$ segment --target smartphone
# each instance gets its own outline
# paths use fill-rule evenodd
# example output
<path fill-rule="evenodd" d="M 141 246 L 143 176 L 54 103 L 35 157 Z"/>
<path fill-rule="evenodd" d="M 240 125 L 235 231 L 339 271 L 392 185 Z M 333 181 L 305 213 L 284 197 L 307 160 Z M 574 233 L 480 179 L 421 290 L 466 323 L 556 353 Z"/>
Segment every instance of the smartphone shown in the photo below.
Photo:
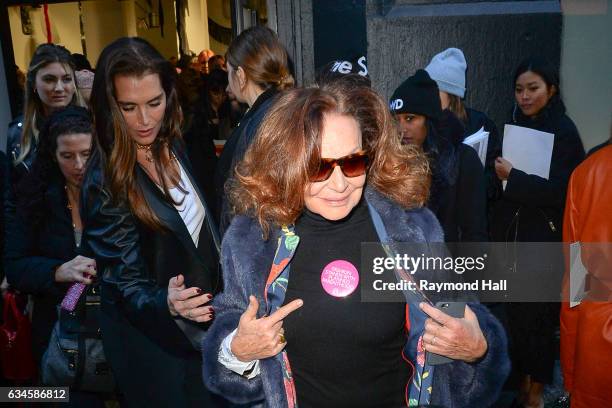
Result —
<path fill-rule="evenodd" d="M 466 302 L 437 302 L 435 306 L 437 309 L 452 317 L 459 318 L 463 318 L 465 310 Z M 426 352 L 426 363 L 429 365 L 438 365 L 450 363 L 454 360 L 445 356 L 429 352 Z"/>

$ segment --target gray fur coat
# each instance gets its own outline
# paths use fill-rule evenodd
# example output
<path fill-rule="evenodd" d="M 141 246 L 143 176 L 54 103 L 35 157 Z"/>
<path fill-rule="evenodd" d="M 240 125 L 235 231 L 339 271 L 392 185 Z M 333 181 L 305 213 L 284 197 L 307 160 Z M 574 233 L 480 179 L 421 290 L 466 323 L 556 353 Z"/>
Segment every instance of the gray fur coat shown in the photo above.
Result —
<path fill-rule="evenodd" d="M 272 233 L 267 241 L 262 240 L 262 230 L 256 220 L 243 216 L 236 216 L 225 235 L 222 247 L 222 258 L 225 289 L 213 301 L 216 317 L 203 343 L 203 377 L 208 389 L 238 404 L 256 404 L 265 401 L 264 406 L 274 408 L 286 408 L 287 404 L 283 382 L 280 355 L 260 360 L 261 374 L 250 380 L 229 370 L 217 361 L 218 352 L 223 339 L 237 327 L 241 315 L 249 303 L 249 295 L 256 295 L 260 306 L 258 317 L 264 314 L 264 289 L 276 248 L 278 233 Z M 483 305 L 470 302 L 470 307 L 477 316 L 488 345 L 488 351 L 479 362 L 471 364 L 459 361 L 436 367 L 433 385 L 432 404 L 449 408 L 470 407 L 488 407 L 495 402 L 510 370 L 505 331 L 500 324 Z M 380 216 L 391 242 L 443 242 L 443 233 L 435 216 L 428 209 L 405 210 L 373 189 L 365 188 L 365 199 Z"/>

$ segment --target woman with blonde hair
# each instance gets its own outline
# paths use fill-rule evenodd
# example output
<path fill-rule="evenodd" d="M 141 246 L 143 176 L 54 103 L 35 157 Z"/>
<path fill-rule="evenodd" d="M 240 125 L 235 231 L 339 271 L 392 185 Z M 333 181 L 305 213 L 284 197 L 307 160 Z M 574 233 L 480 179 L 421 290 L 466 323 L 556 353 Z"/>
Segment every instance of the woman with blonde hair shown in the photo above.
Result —
<path fill-rule="evenodd" d="M 37 150 L 39 132 L 48 116 L 54 111 L 72 104 L 84 107 L 85 104 L 77 90 L 75 80 L 74 65 L 70 52 L 62 46 L 53 44 L 42 44 L 37 47 L 31 60 L 26 76 L 24 106 L 23 115 L 14 120 L 9 126 L 7 137 L 7 151 L 13 163 L 13 167 L 10 177 L 10 183 L 14 188 L 25 173 L 30 169 Z"/>
<path fill-rule="evenodd" d="M 278 92 L 293 86 L 294 81 L 289 69 L 287 52 L 275 32 L 266 27 L 256 26 L 243 31 L 231 44 L 226 54 L 227 69 L 229 82 L 228 90 L 239 102 L 248 104 L 249 108 L 237 127 L 227 140 L 215 170 L 215 183 L 219 202 L 221 231 L 225 230 L 231 220 L 225 189 L 226 180 L 232 177 L 235 166 L 243 157 L 255 137 L 258 128 Z"/>
<path fill-rule="evenodd" d="M 485 406 L 494 402 L 509 369 L 502 326 L 481 306 L 470 302 L 463 319 L 455 319 L 424 303 L 404 300 L 400 302 L 363 302 L 359 293 L 366 285 L 367 270 L 361 270 L 361 244 L 368 241 L 389 244 L 442 242 L 442 231 L 433 214 L 423 207 L 428 195 L 429 173 L 426 157 L 415 148 L 402 146 L 385 102 L 372 89 L 334 80 L 320 88 L 295 89 L 283 93 L 268 112 L 253 143 L 240 164 L 230 190 L 235 217 L 223 240 L 222 257 L 225 287 L 212 304 L 218 314 L 203 344 L 204 378 L 209 388 L 236 403 L 264 402 L 265 407 L 315 407 L 330 406 L 397 407 L 418 402 L 460 407 Z M 432 389 L 428 384 L 434 372 L 423 371 L 425 350 L 456 359 L 453 363 L 437 367 Z M 431 281 L 442 281 L 447 275 L 443 272 L 432 272 Z M 404 357 L 416 366 L 415 382 L 410 381 L 412 372 Z"/>

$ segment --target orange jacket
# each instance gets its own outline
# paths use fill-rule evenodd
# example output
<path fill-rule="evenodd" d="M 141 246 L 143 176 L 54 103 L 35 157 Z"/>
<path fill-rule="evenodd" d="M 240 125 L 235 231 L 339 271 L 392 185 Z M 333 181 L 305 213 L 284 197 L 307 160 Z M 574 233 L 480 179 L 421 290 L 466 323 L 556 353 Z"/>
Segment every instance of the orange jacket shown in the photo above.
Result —
<path fill-rule="evenodd" d="M 571 309 L 568 303 L 563 303 L 561 309 L 561 361 L 566 389 L 571 393 L 571 408 L 607 408 L 612 406 L 612 303 L 584 302 Z M 565 210 L 563 238 L 566 243 L 608 243 L 597 245 L 589 244 L 581 246 L 582 261 L 590 275 L 610 278 L 612 266 L 612 146 L 608 146 L 595 153 L 579 166 L 572 175 L 569 183 Z M 568 289 L 567 271 L 564 283 L 564 292 Z"/>

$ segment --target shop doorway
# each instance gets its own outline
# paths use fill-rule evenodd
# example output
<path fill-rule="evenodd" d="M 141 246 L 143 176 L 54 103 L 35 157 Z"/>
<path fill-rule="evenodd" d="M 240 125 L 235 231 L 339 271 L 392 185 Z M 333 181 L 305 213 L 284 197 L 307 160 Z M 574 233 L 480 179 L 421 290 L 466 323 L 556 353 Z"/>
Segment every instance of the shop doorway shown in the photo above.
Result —
<path fill-rule="evenodd" d="M 224 54 L 233 38 L 241 31 L 251 26 L 268 22 L 267 4 L 269 0 L 83 0 L 79 1 L 55 0 L 44 1 L 24 0 L 5 0 L 0 8 L 0 36 L 13 118 L 20 113 L 23 90 L 23 75 L 27 70 L 31 56 L 38 45 L 50 41 L 64 46 L 74 53 L 83 54 L 94 68 L 101 50 L 109 43 L 117 38 L 125 36 L 137 36 L 145 39 L 155 46 L 164 57 L 180 59 L 182 54 L 196 58 L 203 53 L 207 55 Z"/>

